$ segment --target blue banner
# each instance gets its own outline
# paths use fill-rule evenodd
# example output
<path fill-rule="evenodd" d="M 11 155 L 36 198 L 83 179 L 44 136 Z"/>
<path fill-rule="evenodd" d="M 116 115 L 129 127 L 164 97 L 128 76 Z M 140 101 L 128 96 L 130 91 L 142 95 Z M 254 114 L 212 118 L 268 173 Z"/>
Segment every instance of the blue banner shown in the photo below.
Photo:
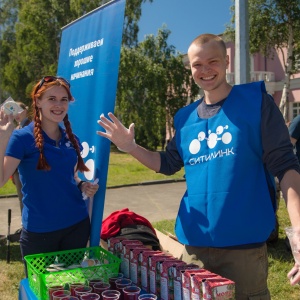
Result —
<path fill-rule="evenodd" d="M 82 156 L 90 171 L 80 175 L 81 179 L 91 181 L 98 178 L 99 189 L 93 199 L 87 202 L 90 212 L 92 225 L 90 242 L 90 246 L 99 246 L 100 236 L 104 207 L 108 165 L 110 148 L 110 143 L 107 139 L 97 136 L 96 131 L 101 129 L 97 122 L 101 113 L 106 114 L 110 111 L 114 111 L 117 85 L 125 7 L 125 0 L 117 0 L 100 7 L 68 25 L 62 29 L 62 35 L 58 67 L 58 75 L 68 79 L 71 84 L 71 91 L 75 99 L 70 105 L 69 116 L 73 131 L 80 139 L 83 147 Z"/>

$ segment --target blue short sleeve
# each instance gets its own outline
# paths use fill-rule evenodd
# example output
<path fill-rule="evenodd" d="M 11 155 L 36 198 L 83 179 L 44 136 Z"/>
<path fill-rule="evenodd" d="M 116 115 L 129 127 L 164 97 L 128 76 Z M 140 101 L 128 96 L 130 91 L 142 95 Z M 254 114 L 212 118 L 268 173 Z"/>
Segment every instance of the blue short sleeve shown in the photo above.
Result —
<path fill-rule="evenodd" d="M 5 155 L 8 156 L 10 156 L 21 160 L 24 157 L 25 151 L 24 145 L 23 145 L 20 133 L 18 133 L 22 130 L 14 130 L 11 136 L 7 146 Z"/>

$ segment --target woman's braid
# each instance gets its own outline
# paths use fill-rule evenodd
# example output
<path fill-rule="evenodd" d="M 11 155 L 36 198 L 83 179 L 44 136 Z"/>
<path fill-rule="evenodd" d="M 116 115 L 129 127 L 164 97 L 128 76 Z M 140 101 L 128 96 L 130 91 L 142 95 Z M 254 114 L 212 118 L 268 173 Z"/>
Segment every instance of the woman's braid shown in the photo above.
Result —
<path fill-rule="evenodd" d="M 80 148 L 78 142 L 73 133 L 71 127 L 71 125 L 68 118 L 68 114 L 67 113 L 64 119 L 64 123 L 66 130 L 67 135 L 76 151 L 78 157 L 77 170 L 81 171 L 79 172 L 89 171 L 82 158 L 80 152 Z"/>
<path fill-rule="evenodd" d="M 51 169 L 50 165 L 47 162 L 44 153 L 44 140 L 42 132 L 41 121 L 39 115 L 39 110 L 36 106 L 34 112 L 34 121 L 35 119 L 34 126 L 34 133 L 35 141 L 37 148 L 38 148 L 40 153 L 38 162 L 37 167 L 38 170 L 45 170 L 47 171 Z"/>

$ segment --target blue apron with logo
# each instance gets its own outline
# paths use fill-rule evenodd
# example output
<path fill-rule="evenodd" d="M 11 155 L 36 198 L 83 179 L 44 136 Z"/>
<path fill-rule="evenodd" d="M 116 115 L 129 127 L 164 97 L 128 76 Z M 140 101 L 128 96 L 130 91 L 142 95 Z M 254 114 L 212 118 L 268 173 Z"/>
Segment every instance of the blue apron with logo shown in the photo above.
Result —
<path fill-rule="evenodd" d="M 234 86 L 218 114 L 208 119 L 200 119 L 197 113 L 198 101 L 180 110 L 175 117 L 176 141 L 178 150 L 183 160 L 186 176 L 187 190 L 182 199 L 176 221 L 175 231 L 178 238 L 181 243 L 193 246 L 216 247 L 225 247 L 264 242 L 268 237 L 274 227 L 275 221 L 274 211 L 270 197 L 262 158 L 263 152 L 261 138 L 261 112 L 262 92 L 266 92 L 263 81 L 254 83 Z"/>

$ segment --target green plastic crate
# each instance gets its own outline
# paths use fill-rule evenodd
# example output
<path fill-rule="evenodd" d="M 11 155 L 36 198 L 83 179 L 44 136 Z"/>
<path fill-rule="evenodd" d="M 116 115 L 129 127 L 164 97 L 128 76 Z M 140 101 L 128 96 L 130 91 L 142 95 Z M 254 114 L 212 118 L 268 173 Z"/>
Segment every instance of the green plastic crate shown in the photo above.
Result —
<path fill-rule="evenodd" d="M 98 246 L 95 247 L 85 248 L 63 251 L 37 254 L 33 255 L 28 255 L 24 257 L 27 265 L 28 277 L 29 285 L 37 297 L 41 300 L 49 299 L 48 294 L 47 286 L 52 285 L 65 285 L 78 282 L 87 283 L 87 281 L 96 278 L 102 278 L 104 282 L 108 282 L 109 275 L 113 273 L 118 273 L 121 261 L 121 260 L 109 252 Z M 85 259 L 96 259 L 102 264 L 83 268 L 79 267 L 74 269 L 65 270 L 54 272 L 50 272 L 46 270 L 48 266 L 56 262 L 63 263 L 67 266 L 81 263 Z"/>

